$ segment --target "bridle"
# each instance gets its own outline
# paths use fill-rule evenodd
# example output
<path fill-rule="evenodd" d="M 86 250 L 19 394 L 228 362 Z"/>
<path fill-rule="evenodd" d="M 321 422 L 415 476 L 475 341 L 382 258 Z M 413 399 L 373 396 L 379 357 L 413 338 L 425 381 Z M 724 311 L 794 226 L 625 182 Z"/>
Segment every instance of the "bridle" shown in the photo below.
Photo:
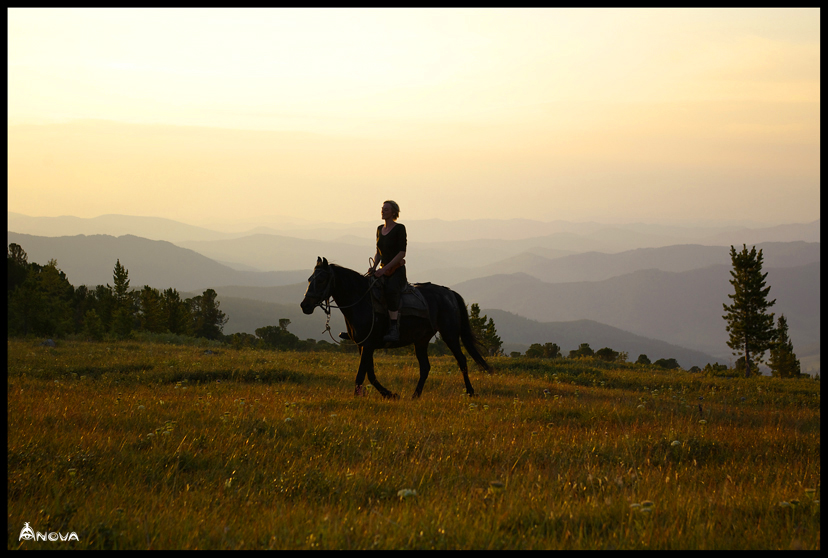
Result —
<path fill-rule="evenodd" d="M 334 339 L 330 329 L 331 308 L 338 309 L 347 309 L 357 305 L 372 289 L 374 284 L 379 280 L 371 275 L 371 282 L 367 290 L 353 303 L 343 306 L 332 305 L 330 301 L 334 287 L 335 275 L 328 267 L 329 282 L 319 300 L 313 307 L 320 307 L 326 315 L 326 322 L 325 329 L 322 333 L 328 333 L 334 343 L 341 346 L 343 343 Z M 371 328 L 368 334 L 362 341 L 358 342 L 353 341 L 356 345 L 360 345 L 366 341 L 370 337 L 374 327 L 374 320 L 372 315 Z M 310 291 L 317 277 L 318 270 L 315 270 L 309 281 L 310 284 L 306 293 Z M 368 273 L 364 276 L 368 277 Z"/>

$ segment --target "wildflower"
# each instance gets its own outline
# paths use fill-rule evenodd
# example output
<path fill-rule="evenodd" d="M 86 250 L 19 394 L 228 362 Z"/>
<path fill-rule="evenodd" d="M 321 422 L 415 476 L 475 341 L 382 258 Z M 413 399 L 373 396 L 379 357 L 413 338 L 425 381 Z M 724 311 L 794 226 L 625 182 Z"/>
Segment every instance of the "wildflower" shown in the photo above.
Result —
<path fill-rule="evenodd" d="M 397 494 L 400 499 L 403 500 L 408 498 L 417 496 L 417 491 L 413 489 L 400 489 Z"/>
<path fill-rule="evenodd" d="M 702 425 L 706 425 L 707 423 L 707 421 L 703 419 L 699 420 L 698 423 Z"/>
<path fill-rule="evenodd" d="M 814 498 L 816 491 L 814 488 L 806 488 L 805 490 L 805 494 L 809 496 L 810 498 Z"/>
<path fill-rule="evenodd" d="M 630 505 L 631 510 L 637 511 L 638 510 L 641 508 L 641 504 L 638 503 L 634 503 Z"/>
<path fill-rule="evenodd" d="M 681 445 L 681 442 L 677 440 L 674 440 L 671 444 L 672 447 L 676 447 Z"/>
<path fill-rule="evenodd" d="M 484 404 L 483 407 L 484 410 L 488 409 L 490 407 L 486 404 Z"/>
<path fill-rule="evenodd" d="M 77 470 L 74 468 L 69 468 L 68 471 L 69 475 L 73 477 L 76 475 Z"/>
<path fill-rule="evenodd" d="M 785 501 L 782 501 L 778 503 L 779 507 L 787 508 L 792 506 L 791 505 L 789 502 Z"/>
<path fill-rule="evenodd" d="M 652 501 L 646 500 L 642 502 L 641 503 L 642 508 L 651 508 L 655 505 L 654 504 Z"/>
<path fill-rule="evenodd" d="M 284 419 L 284 421 L 285 423 L 293 421 L 292 420 L 292 418 L 288 417 Z"/>

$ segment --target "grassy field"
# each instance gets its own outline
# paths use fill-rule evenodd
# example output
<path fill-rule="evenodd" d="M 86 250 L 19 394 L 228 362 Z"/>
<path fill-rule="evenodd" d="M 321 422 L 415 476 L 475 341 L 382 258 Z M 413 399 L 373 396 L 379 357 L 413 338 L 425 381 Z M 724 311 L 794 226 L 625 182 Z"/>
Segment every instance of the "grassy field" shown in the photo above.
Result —
<path fill-rule="evenodd" d="M 414 356 L 378 356 L 378 380 L 405 398 L 385 401 L 372 389 L 364 399 L 352 397 L 357 355 L 264 352 L 156 344 L 59 342 L 56 348 L 40 347 L 37 342 L 8 340 L 8 548 L 245 549 L 362 548 L 401 549 L 761 549 L 820 549 L 820 383 L 812 380 L 732 379 L 587 361 L 494 358 L 495 374 L 471 373 L 477 397 L 466 397 L 461 376 L 452 357 L 432 358 L 433 367 L 421 400 L 409 400 L 419 376 Z M 36 532 L 78 533 L 79 542 L 17 541 L 25 522 Z"/>

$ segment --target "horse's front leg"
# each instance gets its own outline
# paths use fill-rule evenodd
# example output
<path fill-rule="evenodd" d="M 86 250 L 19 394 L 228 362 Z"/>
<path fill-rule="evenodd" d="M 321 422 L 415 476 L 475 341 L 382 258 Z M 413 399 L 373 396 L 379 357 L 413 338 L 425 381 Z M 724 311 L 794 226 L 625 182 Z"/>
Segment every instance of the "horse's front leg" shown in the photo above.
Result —
<path fill-rule="evenodd" d="M 367 349 L 361 345 L 359 349 L 361 357 L 355 381 L 355 396 L 364 396 L 365 394 L 363 383 L 365 379 L 365 377 L 369 370 L 370 370 L 373 375 L 373 349 Z"/>
<path fill-rule="evenodd" d="M 368 380 L 384 398 L 391 398 L 396 399 L 399 397 L 397 393 L 392 393 L 378 382 L 375 375 L 373 358 L 374 348 L 360 347 L 361 356 L 360 365 L 357 373 L 355 395 L 364 395 L 362 384 L 367 373 Z"/>
<path fill-rule="evenodd" d="M 415 399 L 420 397 L 426 380 L 430 370 L 430 363 L 428 359 L 427 348 L 428 350 L 428 339 L 426 339 L 424 343 L 422 340 L 415 342 L 415 351 L 419 366 L 420 377 L 414 393 L 411 399 Z"/>

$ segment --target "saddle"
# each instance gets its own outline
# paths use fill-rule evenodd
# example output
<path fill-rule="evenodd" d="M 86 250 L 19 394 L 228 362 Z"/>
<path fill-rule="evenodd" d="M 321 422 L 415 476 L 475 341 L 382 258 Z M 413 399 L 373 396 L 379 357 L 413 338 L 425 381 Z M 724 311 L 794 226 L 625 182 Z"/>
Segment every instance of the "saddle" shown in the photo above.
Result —
<path fill-rule="evenodd" d="M 415 316 L 425 318 L 431 320 L 426 299 L 418 288 L 420 284 L 412 284 L 408 283 L 402 293 L 399 311 L 401 315 Z M 380 282 L 376 282 L 371 291 L 371 296 L 374 313 L 383 316 L 387 315 L 388 310 L 386 304 L 382 286 Z"/>

